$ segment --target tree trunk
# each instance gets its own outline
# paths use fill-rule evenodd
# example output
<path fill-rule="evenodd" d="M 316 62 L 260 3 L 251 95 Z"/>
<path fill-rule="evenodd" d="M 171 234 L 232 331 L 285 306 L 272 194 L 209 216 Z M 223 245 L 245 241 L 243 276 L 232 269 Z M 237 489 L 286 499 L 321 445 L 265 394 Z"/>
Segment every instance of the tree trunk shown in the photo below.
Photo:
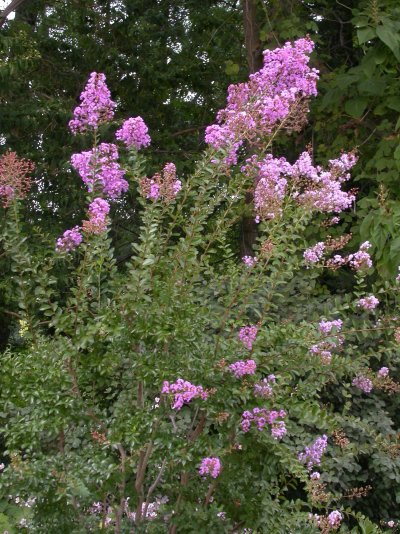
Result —
<path fill-rule="evenodd" d="M 244 32 L 246 52 L 249 74 L 253 73 L 259 70 L 263 65 L 262 45 L 259 36 L 259 29 L 257 21 L 257 0 L 242 0 Z M 241 221 L 240 234 L 240 251 L 241 257 L 248 255 L 253 255 L 253 247 L 257 237 L 257 226 L 254 220 L 254 216 L 244 216 Z M 252 203 L 253 199 L 253 194 L 249 192 L 246 196 L 246 204 Z"/>

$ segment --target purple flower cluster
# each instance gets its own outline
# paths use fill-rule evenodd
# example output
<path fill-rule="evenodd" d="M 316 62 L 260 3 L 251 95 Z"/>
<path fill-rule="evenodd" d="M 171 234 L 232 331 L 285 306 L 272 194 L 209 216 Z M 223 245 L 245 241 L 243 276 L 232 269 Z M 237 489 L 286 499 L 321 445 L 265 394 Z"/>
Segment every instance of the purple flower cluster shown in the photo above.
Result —
<path fill-rule="evenodd" d="M 281 214 L 282 211 L 281 206 L 286 194 L 287 184 L 287 179 L 282 176 L 285 174 L 290 174 L 291 165 L 283 158 L 274 158 L 270 153 L 261 161 L 257 161 L 256 155 L 246 161 L 247 165 L 242 168 L 242 172 L 254 177 L 256 181 L 256 185 L 254 195 L 254 205 L 258 220 L 263 219 L 272 219 Z"/>
<path fill-rule="evenodd" d="M 253 344 L 256 339 L 258 331 L 257 327 L 254 325 L 250 325 L 248 326 L 242 327 L 239 332 L 239 339 L 248 350 L 251 351 L 252 349 Z"/>
<path fill-rule="evenodd" d="M 90 76 L 84 90 L 80 96 L 81 104 L 74 111 L 74 118 L 69 122 L 69 126 L 73 134 L 84 133 L 88 128 L 97 129 L 99 125 L 112 119 L 114 115 L 114 111 L 116 104 L 110 98 L 110 92 L 105 82 L 105 74 L 93 72 Z"/>
<path fill-rule="evenodd" d="M 229 364 L 229 369 L 236 378 L 239 378 L 246 375 L 252 375 L 255 373 L 256 369 L 256 364 L 254 360 L 250 359 L 251 360 L 242 361 L 238 361 L 230 365 Z"/>
<path fill-rule="evenodd" d="M 276 382 L 276 379 L 274 375 L 269 375 L 268 377 L 259 382 L 254 385 L 254 394 L 256 397 L 269 398 L 273 395 L 273 390 L 271 384 Z"/>
<path fill-rule="evenodd" d="M 371 310 L 375 309 L 378 305 L 379 301 L 374 295 L 370 295 L 370 296 L 363 298 L 359 299 L 357 306 L 362 308 L 366 310 Z"/>
<path fill-rule="evenodd" d="M 91 203 L 88 210 L 89 216 L 89 220 L 83 222 L 83 229 L 86 233 L 99 234 L 106 230 L 107 224 L 106 217 L 110 210 L 110 206 L 108 202 L 101 198 L 95 198 Z"/>
<path fill-rule="evenodd" d="M 354 270 L 364 270 L 372 267 L 372 260 L 370 254 L 366 251 L 371 248 L 371 244 L 367 241 L 360 246 L 360 250 L 353 254 L 350 254 L 348 258 L 349 264 Z"/>
<path fill-rule="evenodd" d="M 209 475 L 214 479 L 218 477 L 220 473 L 222 468 L 220 460 L 218 457 L 207 457 L 202 460 L 199 470 L 199 474 L 203 476 Z"/>
<path fill-rule="evenodd" d="M 298 458 L 300 462 L 307 464 L 307 468 L 310 472 L 314 465 L 320 465 L 321 461 L 321 458 L 327 447 L 328 437 L 325 435 L 317 438 L 309 447 L 305 447 L 304 452 L 299 453 Z"/>
<path fill-rule="evenodd" d="M 378 378 L 384 378 L 388 376 L 389 374 L 389 368 L 385 367 L 382 367 L 377 373 Z"/>
<path fill-rule="evenodd" d="M 61 238 L 57 238 L 56 247 L 57 252 L 65 251 L 63 252 L 69 252 L 75 249 L 82 241 L 82 235 L 78 226 L 76 226 L 70 230 L 66 230 Z"/>
<path fill-rule="evenodd" d="M 262 431 L 267 424 L 271 425 L 271 433 L 274 439 L 281 439 L 287 432 L 284 421 L 276 421 L 277 419 L 286 417 L 286 412 L 283 410 L 277 411 L 275 410 L 269 411 L 264 408 L 255 408 L 251 411 L 244 411 L 242 415 L 241 427 L 244 433 L 246 433 L 250 430 L 252 421 L 256 424 L 259 431 Z"/>
<path fill-rule="evenodd" d="M 327 518 L 328 520 L 329 525 L 334 528 L 338 528 L 340 525 L 343 519 L 343 517 L 341 513 L 339 511 L 335 510 L 330 513 Z"/>
<path fill-rule="evenodd" d="M 338 333 L 341 329 L 343 324 L 342 320 L 338 319 L 337 320 L 329 321 L 324 321 L 324 320 L 319 323 L 319 328 L 322 334 L 328 335 L 331 332 L 334 327 Z"/>
<path fill-rule="evenodd" d="M 230 86 L 228 90 L 227 107 L 219 112 L 217 116 L 218 124 L 209 126 L 206 131 L 205 141 L 217 150 L 222 148 L 227 149 L 229 153 L 225 160 L 225 164 L 235 164 L 237 160 L 237 150 L 246 139 L 251 142 L 271 133 L 273 126 L 280 123 L 294 110 L 296 103 L 317 93 L 316 84 L 318 77 L 317 71 L 308 67 L 309 55 L 312 51 L 314 46 L 311 40 L 307 38 L 296 40 L 293 45 L 287 42 L 282 48 L 264 51 L 264 65 L 261 70 L 251 75 L 248 82 Z M 299 126 L 303 124 L 307 110 L 303 109 L 296 117 Z"/>
<path fill-rule="evenodd" d="M 362 391 L 366 393 L 370 393 L 371 392 L 373 388 L 373 384 L 371 380 L 365 376 L 360 374 L 355 377 L 352 382 L 352 385 L 356 387 Z"/>
<path fill-rule="evenodd" d="M 125 120 L 122 126 L 116 133 L 116 138 L 124 143 L 128 149 L 132 149 L 140 150 L 140 148 L 149 146 L 151 142 L 151 138 L 148 134 L 148 127 L 140 116 L 132 118 Z"/>
<path fill-rule="evenodd" d="M 354 194 L 350 192 L 346 192 L 341 189 L 343 182 L 349 180 L 350 174 L 346 172 L 355 164 L 357 160 L 355 156 L 351 154 L 344 154 L 337 160 L 330 160 L 330 167 L 326 170 L 319 166 L 313 166 L 309 152 L 304 152 L 292 166 L 291 173 L 292 180 L 301 184 L 305 184 L 304 191 L 297 196 L 297 202 L 315 211 L 322 212 L 333 212 L 338 213 L 350 207 L 355 200 Z"/>
<path fill-rule="evenodd" d="M 289 178 L 291 185 L 291 196 L 299 204 L 313 211 L 322 212 L 339 212 L 351 206 L 355 199 L 354 193 L 342 191 L 342 184 L 349 179 L 351 175 L 346 171 L 357 162 L 353 154 L 343 154 L 339 159 L 329 161 L 330 165 L 328 169 L 313 165 L 310 152 L 303 152 L 292 166 L 285 158 L 275 158 L 269 153 L 263 160 L 258 161 L 257 156 L 251 156 L 241 170 L 248 176 L 254 179 L 256 184 L 254 196 L 254 202 L 257 220 L 274 218 L 282 213 L 282 206 L 286 195 Z"/>
<path fill-rule="evenodd" d="M 323 256 L 325 249 L 325 244 L 322 242 L 318 242 L 317 244 L 312 247 L 309 248 L 304 251 L 303 256 L 306 262 L 309 263 L 318 263 L 321 259 Z"/>
<path fill-rule="evenodd" d="M 200 398 L 204 400 L 208 399 L 208 393 L 204 390 L 202 386 L 198 386 L 194 385 L 189 382 L 182 379 L 177 379 L 176 383 L 170 384 L 168 381 L 164 381 L 162 389 L 163 394 L 174 394 L 174 401 L 172 405 L 172 409 L 180 410 L 185 403 L 189 403 L 192 399 L 196 398 Z"/>
<path fill-rule="evenodd" d="M 242 257 L 242 260 L 245 265 L 250 268 L 254 266 L 258 260 L 257 257 L 255 257 L 247 256 L 247 255 Z"/>
<path fill-rule="evenodd" d="M 118 198 L 129 189 L 128 183 L 124 178 L 125 172 L 120 166 L 118 162 L 118 151 L 115 144 L 101 143 L 99 146 L 89 151 L 73 154 L 71 158 L 71 163 L 82 179 L 87 186 L 90 193 L 97 188 L 107 196 L 114 200 Z"/>
<path fill-rule="evenodd" d="M 337 530 L 340 526 L 343 519 L 343 515 L 338 511 L 336 510 L 332 512 L 327 516 L 321 516 L 317 514 L 309 514 L 309 518 L 316 526 L 320 528 L 320 530 L 324 532 L 328 532 L 332 530 Z"/>

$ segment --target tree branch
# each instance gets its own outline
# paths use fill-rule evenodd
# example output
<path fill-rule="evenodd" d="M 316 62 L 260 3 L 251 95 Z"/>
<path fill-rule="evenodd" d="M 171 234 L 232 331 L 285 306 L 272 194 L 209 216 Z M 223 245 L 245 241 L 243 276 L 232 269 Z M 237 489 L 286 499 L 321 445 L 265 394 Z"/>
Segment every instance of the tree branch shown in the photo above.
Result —
<path fill-rule="evenodd" d="M 1 12 L 0 17 L 0 28 L 1 28 L 7 19 L 8 15 L 17 9 L 21 4 L 25 2 L 25 0 L 12 0 L 10 4 Z"/>

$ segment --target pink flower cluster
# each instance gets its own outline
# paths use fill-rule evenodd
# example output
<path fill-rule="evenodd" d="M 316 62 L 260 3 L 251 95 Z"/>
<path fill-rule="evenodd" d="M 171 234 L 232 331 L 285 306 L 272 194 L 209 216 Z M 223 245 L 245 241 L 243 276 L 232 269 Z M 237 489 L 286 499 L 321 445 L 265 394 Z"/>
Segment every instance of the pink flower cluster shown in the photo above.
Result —
<path fill-rule="evenodd" d="M 192 399 L 196 398 L 200 398 L 204 400 L 208 399 L 208 392 L 204 390 L 202 386 L 198 386 L 194 385 L 189 382 L 182 379 L 178 379 L 175 383 L 170 384 L 168 381 L 164 381 L 162 389 L 163 394 L 174 394 L 174 401 L 172 405 L 172 409 L 180 410 L 185 403 L 189 403 Z"/>
<path fill-rule="evenodd" d="M 97 129 L 99 125 L 111 120 L 113 118 L 116 105 L 110 98 L 110 92 L 105 82 L 105 74 L 93 72 L 90 76 L 84 90 L 80 96 L 81 104 L 74 111 L 74 118 L 69 123 L 72 134 L 83 133 L 89 128 Z"/>
<path fill-rule="evenodd" d="M 149 146 L 151 142 L 151 138 L 148 134 L 148 127 L 140 116 L 132 118 L 125 120 L 122 126 L 116 133 L 116 138 L 124 143 L 128 149 L 132 149 L 140 150 L 140 148 Z"/>
<path fill-rule="evenodd" d="M 167 163 L 164 167 L 162 174 L 157 173 L 151 178 L 143 178 L 140 183 L 141 194 L 146 198 L 155 201 L 162 199 L 167 204 L 173 201 L 178 193 L 181 189 L 182 185 L 181 181 L 176 178 L 176 166 L 172 163 Z"/>
<path fill-rule="evenodd" d="M 341 329 L 343 324 L 342 320 L 338 319 L 337 320 L 329 321 L 324 321 L 324 320 L 319 323 L 319 328 L 322 334 L 328 335 L 331 332 L 334 327 L 338 333 Z"/>
<path fill-rule="evenodd" d="M 374 295 L 370 295 L 370 296 L 363 298 L 359 299 L 357 306 L 362 308 L 365 310 L 371 310 L 375 309 L 378 305 L 379 301 Z"/>
<path fill-rule="evenodd" d="M 310 472 L 314 465 L 320 465 L 321 461 L 321 458 L 327 447 L 328 437 L 325 435 L 317 438 L 309 447 L 305 447 L 303 452 L 299 453 L 298 458 L 300 462 L 307 464 L 307 468 Z"/>
<path fill-rule="evenodd" d="M 325 244 L 322 242 L 318 242 L 317 244 L 312 247 L 309 248 L 304 251 L 303 256 L 304 258 L 307 263 L 317 263 L 322 259 L 325 249 Z"/>
<path fill-rule="evenodd" d="M 253 344 L 256 339 L 258 331 L 258 328 L 254 325 L 250 325 L 248 326 L 242 327 L 239 332 L 239 339 L 248 350 L 251 351 L 252 349 Z"/>
<path fill-rule="evenodd" d="M 348 258 L 349 265 L 355 270 L 363 270 L 372 267 L 372 262 L 370 254 L 366 251 L 371 248 L 371 244 L 367 241 L 360 246 L 360 250 L 353 254 L 350 254 Z"/>
<path fill-rule="evenodd" d="M 281 439 L 287 432 L 284 421 L 276 421 L 277 419 L 286 417 L 286 413 L 284 410 L 276 411 L 275 410 L 269 411 L 264 408 L 255 408 L 251 411 L 244 411 L 242 415 L 241 427 L 244 433 L 246 433 L 250 430 L 252 421 L 256 424 L 259 431 L 262 431 L 268 423 L 271 427 L 271 433 L 274 439 Z"/>
<path fill-rule="evenodd" d="M 77 171 L 90 192 L 95 191 L 98 187 L 101 192 L 112 199 L 116 199 L 129 189 L 128 183 L 124 178 L 125 172 L 120 166 L 118 162 L 118 151 L 115 144 L 103 143 L 91 150 L 72 155 L 71 160 L 71 164 Z"/>
<path fill-rule="evenodd" d="M 254 385 L 254 394 L 256 397 L 269 398 L 273 395 L 273 390 L 271 384 L 276 382 L 276 380 L 275 375 L 269 375 L 268 377 L 259 382 Z"/>
<path fill-rule="evenodd" d="M 82 235 L 78 226 L 76 226 L 70 230 L 66 230 L 61 238 L 58 238 L 56 244 L 56 249 L 58 252 L 62 251 L 69 252 L 76 248 L 82 241 Z"/>
<path fill-rule="evenodd" d="M 220 473 L 222 468 L 220 460 L 218 457 L 207 457 L 202 460 L 199 470 L 199 474 L 203 476 L 209 475 L 214 479 L 218 477 Z"/>
<path fill-rule="evenodd" d="M 89 220 L 83 222 L 83 230 L 87 233 L 100 234 L 106 230 L 107 224 L 106 217 L 110 210 L 110 206 L 108 202 L 101 198 L 96 198 L 90 203 L 88 212 L 89 216 Z"/>
<path fill-rule="evenodd" d="M 246 375 L 252 375 L 255 373 L 256 369 L 256 364 L 254 360 L 250 359 L 251 360 L 242 361 L 238 361 L 230 365 L 229 364 L 229 369 L 236 378 L 239 378 Z"/>
<path fill-rule="evenodd" d="M 229 153 L 224 162 L 228 164 L 235 164 L 237 160 L 237 150 L 245 140 L 253 142 L 271 133 L 273 126 L 286 119 L 300 101 L 316 94 L 317 71 L 308 67 L 309 55 L 312 51 L 314 46 L 311 40 L 307 38 L 296 40 L 293 45 L 287 42 L 282 48 L 264 51 L 264 65 L 261 70 L 251 75 L 248 82 L 230 86 L 228 90 L 227 107 L 219 112 L 217 116 L 218 124 L 207 127 L 205 141 L 216 149 L 227 149 Z M 298 126 L 304 123 L 305 109 L 297 115 Z"/>
<path fill-rule="evenodd" d="M 355 377 L 352 382 L 352 385 L 356 387 L 362 391 L 366 393 L 370 393 L 371 392 L 373 388 L 373 384 L 371 380 L 367 377 L 361 374 Z"/>

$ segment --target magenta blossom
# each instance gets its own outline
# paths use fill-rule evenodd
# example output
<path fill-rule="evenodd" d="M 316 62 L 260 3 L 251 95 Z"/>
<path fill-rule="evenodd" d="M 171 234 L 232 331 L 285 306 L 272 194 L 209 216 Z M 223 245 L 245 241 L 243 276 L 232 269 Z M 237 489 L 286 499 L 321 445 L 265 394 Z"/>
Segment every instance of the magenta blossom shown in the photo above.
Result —
<path fill-rule="evenodd" d="M 251 351 L 252 349 L 253 344 L 256 339 L 258 331 L 257 327 L 254 325 L 250 325 L 241 328 L 239 334 L 239 339 L 248 350 Z"/>
<path fill-rule="evenodd" d="M 105 82 L 106 78 L 104 74 L 93 72 L 90 76 L 84 90 L 80 96 L 81 103 L 74 111 L 74 118 L 69 122 L 69 126 L 73 134 L 84 133 L 88 128 L 97 129 L 100 124 L 110 121 L 114 115 L 114 109 L 117 105 L 110 99 L 110 92 Z"/>
<path fill-rule="evenodd" d="M 236 378 L 239 378 L 246 375 L 252 375 L 255 373 L 256 369 L 256 364 L 254 360 L 247 360 L 245 361 L 238 361 L 230 365 L 229 364 L 229 369 Z"/>
<path fill-rule="evenodd" d="M 151 142 L 151 138 L 148 134 L 148 128 L 142 118 L 139 115 L 138 117 L 130 118 L 124 121 L 121 128 L 116 132 L 116 138 L 121 141 L 125 144 L 127 148 L 133 148 L 140 151 L 140 148 L 149 146 Z"/>
<path fill-rule="evenodd" d="M 189 403 L 192 399 L 196 398 L 200 398 L 204 400 L 208 399 L 208 393 L 204 390 L 202 386 L 198 386 L 194 385 L 189 382 L 182 379 L 178 379 L 175 383 L 171 384 L 167 381 L 164 381 L 162 389 L 163 394 L 174 394 L 174 401 L 172 405 L 172 409 L 180 410 L 183 406 L 185 404 Z"/>
<path fill-rule="evenodd" d="M 56 247 L 57 253 L 62 251 L 66 252 L 70 252 L 76 248 L 82 241 L 82 235 L 78 226 L 76 226 L 70 230 L 66 230 L 61 238 L 57 238 Z"/>
<path fill-rule="evenodd" d="M 199 474 L 204 476 L 209 475 L 214 479 L 218 477 L 222 469 L 220 459 L 217 457 L 207 457 L 202 460 L 199 470 Z"/>
<path fill-rule="evenodd" d="M 71 163 L 80 176 L 90 192 L 97 190 L 114 200 L 120 197 L 123 193 L 127 191 L 129 186 L 127 181 L 124 178 L 125 172 L 120 166 L 118 162 L 118 151 L 116 145 L 107 143 L 103 143 L 89 151 L 73 154 L 71 158 Z"/>

